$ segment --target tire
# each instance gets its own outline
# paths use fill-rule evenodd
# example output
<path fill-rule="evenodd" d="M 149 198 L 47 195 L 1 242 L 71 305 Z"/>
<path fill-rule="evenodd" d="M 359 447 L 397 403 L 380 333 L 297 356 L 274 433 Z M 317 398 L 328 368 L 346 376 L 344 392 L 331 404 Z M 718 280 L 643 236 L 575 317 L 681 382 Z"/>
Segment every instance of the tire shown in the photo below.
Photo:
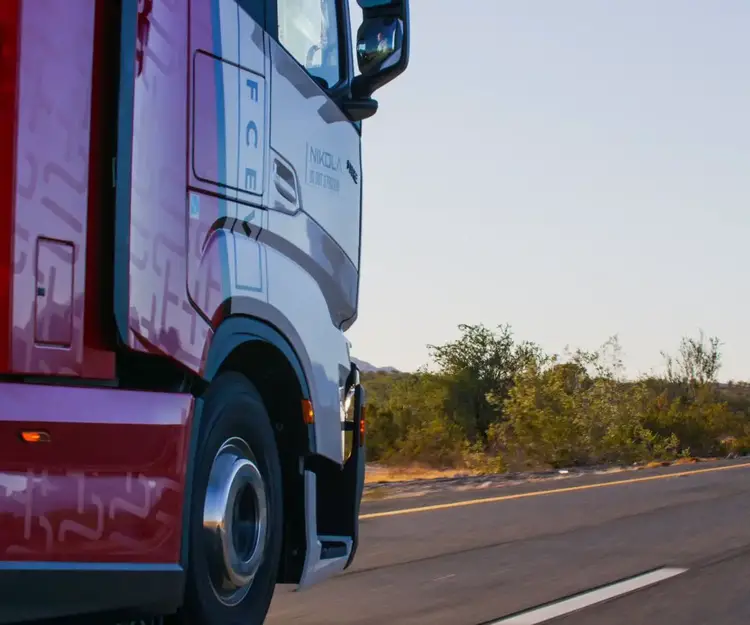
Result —
<path fill-rule="evenodd" d="M 193 491 L 189 523 L 189 557 L 184 604 L 176 619 L 180 625 L 261 625 L 265 620 L 274 592 L 282 549 L 283 515 L 282 472 L 272 425 L 260 395 L 248 379 L 239 373 L 229 372 L 220 375 L 212 382 L 206 394 L 194 466 Z M 224 517 L 224 538 L 217 527 L 208 530 L 205 523 Z M 265 492 L 265 525 L 262 510 L 263 488 Z"/>

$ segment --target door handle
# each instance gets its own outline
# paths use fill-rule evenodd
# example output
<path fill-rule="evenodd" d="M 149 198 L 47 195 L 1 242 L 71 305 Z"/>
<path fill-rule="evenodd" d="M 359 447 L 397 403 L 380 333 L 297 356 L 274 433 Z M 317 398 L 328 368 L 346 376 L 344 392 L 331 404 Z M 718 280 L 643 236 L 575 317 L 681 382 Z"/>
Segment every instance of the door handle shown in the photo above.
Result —
<path fill-rule="evenodd" d="M 296 178 L 293 171 L 279 160 L 275 159 L 273 166 L 274 183 L 278 192 L 289 202 L 296 208 L 298 200 L 297 185 Z"/>

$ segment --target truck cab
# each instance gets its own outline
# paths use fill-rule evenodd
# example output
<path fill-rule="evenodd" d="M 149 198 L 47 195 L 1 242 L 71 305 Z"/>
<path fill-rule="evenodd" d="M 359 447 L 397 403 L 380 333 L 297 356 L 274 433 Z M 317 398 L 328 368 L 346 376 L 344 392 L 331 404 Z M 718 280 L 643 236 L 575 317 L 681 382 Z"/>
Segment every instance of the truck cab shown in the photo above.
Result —
<path fill-rule="evenodd" d="M 91 615 L 113 620 L 167 615 L 173 622 L 214 625 L 263 622 L 277 582 L 310 586 L 350 566 L 358 545 L 358 517 L 364 474 L 364 393 L 344 333 L 357 318 L 361 249 L 363 122 L 377 112 L 376 91 L 405 71 L 409 57 L 409 0 L 357 0 L 362 24 L 352 32 L 349 0 L 45 0 L 3 0 L 0 9 L 0 251 L 0 623 Z"/>

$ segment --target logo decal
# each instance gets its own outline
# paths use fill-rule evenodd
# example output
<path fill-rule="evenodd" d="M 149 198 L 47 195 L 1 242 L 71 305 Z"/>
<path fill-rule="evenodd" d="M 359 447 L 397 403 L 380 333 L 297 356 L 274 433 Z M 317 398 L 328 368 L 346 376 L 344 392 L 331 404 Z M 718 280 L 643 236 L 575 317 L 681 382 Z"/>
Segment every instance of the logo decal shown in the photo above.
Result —
<path fill-rule="evenodd" d="M 245 161 L 257 159 L 259 144 L 259 129 L 255 121 L 251 119 L 247 123 L 241 140 L 244 139 L 245 147 Z M 246 165 L 244 175 L 244 190 L 250 193 L 258 193 L 258 173 L 256 169 Z M 246 79 L 246 85 L 249 91 L 247 95 L 250 101 L 253 105 L 257 105 L 259 101 L 259 82 L 252 79 Z M 252 152 L 248 151 L 252 148 Z"/>
<path fill-rule="evenodd" d="M 344 169 L 341 158 L 321 148 L 312 146 L 308 144 L 307 149 L 307 169 L 306 180 L 307 184 L 336 193 L 340 193 L 340 180 L 339 175 L 342 174 Z"/>
<path fill-rule="evenodd" d="M 356 170 L 352 164 L 349 160 L 347 160 L 346 165 L 347 170 L 352 178 L 355 184 L 358 184 L 358 174 Z"/>

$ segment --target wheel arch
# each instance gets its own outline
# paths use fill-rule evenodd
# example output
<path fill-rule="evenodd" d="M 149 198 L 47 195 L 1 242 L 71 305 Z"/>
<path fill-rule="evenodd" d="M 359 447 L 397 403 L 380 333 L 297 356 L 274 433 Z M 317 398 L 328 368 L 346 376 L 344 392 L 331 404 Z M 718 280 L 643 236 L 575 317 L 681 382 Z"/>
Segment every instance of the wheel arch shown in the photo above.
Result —
<path fill-rule="evenodd" d="M 306 354 L 296 341 L 266 321 L 244 314 L 227 315 L 218 322 L 208 349 L 202 378 L 207 389 L 210 382 L 226 370 L 244 374 L 260 393 L 273 425 L 282 468 L 284 495 L 284 534 L 281 563 L 278 582 L 295 582 L 304 563 L 306 544 L 304 481 L 302 467 L 307 456 L 315 453 L 315 427 L 304 422 L 302 400 L 311 400 L 310 386 L 303 363 Z M 200 395 L 196 400 L 190 434 L 189 454 L 187 462 L 181 564 L 187 570 L 189 556 L 188 541 L 194 465 L 202 428 L 203 401 Z"/>
<path fill-rule="evenodd" d="M 214 322 L 215 331 L 210 343 L 202 378 L 209 382 L 218 374 L 229 357 L 239 348 L 250 343 L 264 343 L 273 347 L 284 357 L 294 372 L 302 394 L 305 399 L 310 399 L 310 389 L 302 359 L 308 360 L 307 355 L 302 346 L 301 341 L 294 331 L 290 328 L 284 333 L 266 321 L 257 318 L 247 314 L 233 314 Z M 288 338 L 289 333 L 293 338 Z M 301 359 L 299 352 L 303 354 Z"/>

